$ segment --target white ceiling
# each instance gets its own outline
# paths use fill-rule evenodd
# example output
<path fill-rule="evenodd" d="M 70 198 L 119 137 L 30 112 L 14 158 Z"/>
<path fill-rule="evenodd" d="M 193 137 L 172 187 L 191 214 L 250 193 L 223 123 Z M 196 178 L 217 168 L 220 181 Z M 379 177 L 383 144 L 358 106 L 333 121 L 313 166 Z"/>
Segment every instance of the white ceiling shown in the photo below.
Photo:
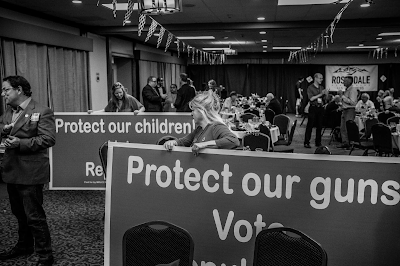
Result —
<path fill-rule="evenodd" d="M 216 40 L 188 40 L 184 42 L 199 49 L 206 47 L 227 47 L 226 44 L 218 45 L 211 42 L 226 41 L 245 41 L 247 44 L 232 45 L 232 49 L 237 49 L 239 53 L 249 52 L 254 53 L 263 51 L 263 45 L 268 45 L 267 52 L 272 52 L 272 46 L 297 46 L 306 47 L 319 37 L 333 20 L 344 4 L 293 5 L 278 6 L 278 0 L 183 0 L 183 12 L 164 16 L 154 16 L 155 20 L 176 36 L 214 35 Z M 2 0 L 0 5 L 50 19 L 67 21 L 87 30 L 106 35 L 119 36 L 144 43 L 146 33 L 141 37 L 137 37 L 137 29 L 138 13 L 134 12 L 131 18 L 132 24 L 123 28 L 122 23 L 126 11 L 117 11 L 117 19 L 113 18 L 112 11 L 102 6 L 101 4 L 110 4 L 112 0 L 100 0 L 101 5 L 97 7 L 98 0 L 83 0 L 82 4 L 74 4 L 69 0 Z M 349 45 L 376 45 L 393 49 L 400 44 L 400 36 L 394 37 L 385 37 L 381 40 L 376 40 L 378 33 L 400 31 L 400 0 L 374 0 L 376 3 L 367 8 L 359 7 L 366 0 L 354 0 L 343 14 L 334 35 L 334 42 L 323 52 L 346 52 Z M 148 44 L 155 45 L 158 37 L 152 37 Z M 257 17 L 266 17 L 265 21 L 258 21 Z M 267 31 L 266 35 L 258 34 L 262 30 Z M 262 43 L 261 39 L 267 39 L 267 43 Z M 117 3 L 124 3 L 128 0 L 121 0 Z"/>

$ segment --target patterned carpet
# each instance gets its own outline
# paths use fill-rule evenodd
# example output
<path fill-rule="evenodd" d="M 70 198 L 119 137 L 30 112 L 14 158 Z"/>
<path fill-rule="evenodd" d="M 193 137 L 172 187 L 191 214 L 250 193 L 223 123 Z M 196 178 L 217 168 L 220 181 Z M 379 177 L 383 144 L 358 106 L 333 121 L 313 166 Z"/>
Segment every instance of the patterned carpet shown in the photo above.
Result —
<path fill-rule="evenodd" d="M 51 234 L 55 260 L 55 265 L 70 266 L 99 266 L 103 264 L 104 221 L 103 223 L 105 191 L 44 191 L 44 207 L 46 212 Z M 15 245 L 17 238 L 17 223 L 15 218 L 11 212 L 8 199 L 4 198 L 0 198 L 0 250 L 6 249 Z M 38 258 L 35 254 L 31 256 L 12 260 L 1 261 L 0 265 L 5 266 L 25 265 L 23 266 L 35 265 Z"/>

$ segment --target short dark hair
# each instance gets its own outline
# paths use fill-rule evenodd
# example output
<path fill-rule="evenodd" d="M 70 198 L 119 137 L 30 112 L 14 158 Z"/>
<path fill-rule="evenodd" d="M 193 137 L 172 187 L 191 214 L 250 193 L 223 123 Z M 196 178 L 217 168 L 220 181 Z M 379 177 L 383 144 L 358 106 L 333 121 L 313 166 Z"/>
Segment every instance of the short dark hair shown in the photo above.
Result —
<path fill-rule="evenodd" d="M 147 80 L 147 84 L 148 83 L 154 79 L 156 77 L 154 76 L 149 76 Z"/>
<path fill-rule="evenodd" d="M 188 77 L 186 73 L 180 73 L 180 77 L 183 82 L 187 82 L 188 81 Z"/>
<path fill-rule="evenodd" d="M 24 94 L 25 95 L 29 97 L 32 95 L 31 88 L 30 84 L 29 83 L 24 77 L 20 76 L 9 76 L 3 79 L 3 81 L 5 81 L 9 82 L 12 87 L 16 89 L 16 87 L 17 89 L 20 85 Z"/>
<path fill-rule="evenodd" d="M 157 80 L 157 82 L 162 81 L 163 81 L 165 80 L 161 77 L 158 77 Z"/>
<path fill-rule="evenodd" d="M 238 96 L 237 95 L 236 91 L 232 91 L 230 94 L 230 96 L 236 96 L 234 95 Z"/>
<path fill-rule="evenodd" d="M 351 83 L 355 82 L 354 81 L 353 76 L 347 76 L 344 78 L 350 79 Z"/>

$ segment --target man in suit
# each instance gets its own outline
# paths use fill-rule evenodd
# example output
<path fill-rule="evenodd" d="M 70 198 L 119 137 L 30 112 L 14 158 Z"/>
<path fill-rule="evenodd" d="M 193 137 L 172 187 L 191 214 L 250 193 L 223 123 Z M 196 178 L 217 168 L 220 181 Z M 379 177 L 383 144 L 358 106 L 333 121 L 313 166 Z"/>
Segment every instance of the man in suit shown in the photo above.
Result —
<path fill-rule="evenodd" d="M 196 92 L 195 88 L 189 85 L 188 82 L 188 78 L 186 73 L 182 73 L 180 74 L 181 84 L 182 84 L 180 89 L 179 89 L 177 93 L 177 97 L 174 105 L 176 108 L 178 113 L 179 112 L 191 112 L 191 110 L 189 107 L 189 102 L 196 96 Z"/>
<path fill-rule="evenodd" d="M 163 110 L 163 100 L 167 98 L 167 94 L 164 94 L 162 90 L 163 89 L 159 90 L 157 88 L 157 78 L 153 76 L 150 76 L 147 81 L 148 84 L 143 88 L 142 93 L 143 102 L 145 109 L 146 112 L 162 112 Z"/>
<path fill-rule="evenodd" d="M 7 105 L 6 111 L 0 118 L 0 131 L 6 148 L 1 167 L 3 181 L 7 184 L 7 188 L 11 209 L 18 221 L 18 243 L 9 250 L 0 253 L 0 261 L 32 254 L 34 250 L 39 257 L 38 266 L 45 266 L 52 265 L 54 260 L 52 255 L 51 240 L 43 204 L 43 186 L 50 180 L 50 169 L 48 153 L 48 148 L 55 144 L 55 118 L 52 110 L 39 104 L 31 98 L 31 88 L 29 82 L 21 76 L 10 76 L 3 79 L 2 88 L 2 94 Z"/>

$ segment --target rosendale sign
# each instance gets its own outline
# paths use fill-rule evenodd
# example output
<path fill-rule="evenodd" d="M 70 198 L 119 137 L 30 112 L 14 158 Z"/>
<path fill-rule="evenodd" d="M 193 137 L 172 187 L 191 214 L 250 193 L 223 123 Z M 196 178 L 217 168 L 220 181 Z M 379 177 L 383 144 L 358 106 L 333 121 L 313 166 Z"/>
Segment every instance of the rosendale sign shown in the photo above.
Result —
<path fill-rule="evenodd" d="M 325 82 L 326 87 L 333 91 L 344 90 L 343 79 L 347 76 L 352 76 L 354 80 L 353 85 L 356 88 L 361 91 L 378 91 L 378 65 L 365 65 L 343 66 L 335 66 L 329 65 L 325 67 L 325 71 L 326 75 Z"/>
<path fill-rule="evenodd" d="M 194 266 L 252 266 L 255 237 L 260 230 L 275 222 L 300 230 L 318 241 L 327 252 L 330 266 L 367 265 L 399 265 L 400 228 L 398 224 L 400 220 L 400 162 L 397 158 L 359 157 L 324 155 L 286 154 L 229 150 L 205 150 L 195 158 L 190 148 L 176 147 L 171 152 L 165 151 L 162 146 L 111 142 L 107 172 L 105 235 L 105 266 L 121 266 L 123 261 L 122 242 L 124 233 L 133 226 L 153 220 L 165 220 L 188 230 L 194 239 Z"/>
<path fill-rule="evenodd" d="M 155 144 L 158 139 L 166 135 L 172 135 L 176 137 L 181 137 L 186 135 L 194 129 L 194 124 L 190 113 L 145 113 L 137 115 L 133 115 L 133 113 L 104 113 L 98 114 L 76 113 L 55 113 L 56 121 L 56 144 L 51 150 L 52 174 L 49 189 L 72 190 L 82 189 L 87 190 L 105 190 L 105 184 L 104 175 L 99 156 L 99 149 L 102 144 L 107 141 L 114 141 Z"/>

